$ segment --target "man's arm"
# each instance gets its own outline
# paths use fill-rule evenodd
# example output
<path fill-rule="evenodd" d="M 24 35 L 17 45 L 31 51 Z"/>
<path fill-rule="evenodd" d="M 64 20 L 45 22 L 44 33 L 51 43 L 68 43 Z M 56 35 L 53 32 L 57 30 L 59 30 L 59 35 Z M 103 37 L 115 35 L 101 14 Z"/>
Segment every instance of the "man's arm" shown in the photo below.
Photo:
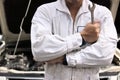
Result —
<path fill-rule="evenodd" d="M 100 23 L 98 22 L 94 22 L 94 24 L 88 23 L 84 29 L 80 32 L 80 37 L 82 34 L 82 37 L 85 41 L 85 43 L 91 43 L 92 44 L 98 40 L 100 29 Z M 65 59 L 66 55 L 62 55 L 64 56 L 58 57 L 58 58 L 47 61 L 49 64 L 63 63 L 64 64 L 65 63 L 66 65 L 67 61 Z M 84 46 L 84 45 L 85 44 L 81 45 Z M 84 41 L 83 42 L 84 44 Z"/>
<path fill-rule="evenodd" d="M 43 6 L 39 7 L 36 12 L 32 20 L 31 33 L 31 43 L 32 51 L 34 58 L 36 61 L 40 61 L 42 62 L 50 60 L 55 59 L 68 53 L 77 48 L 81 45 L 82 45 L 82 38 L 79 33 L 77 33 L 64 37 L 62 37 L 56 34 L 52 34 L 52 26 L 53 26 L 51 18 L 50 20 L 51 13 L 50 15 L 46 9 L 46 7 L 49 7 L 44 5 Z"/>
<path fill-rule="evenodd" d="M 117 41 L 117 34 L 114 24 L 113 19 L 111 13 L 111 12 L 106 9 L 105 11 L 107 12 L 102 18 L 101 20 L 103 20 L 99 23 L 101 23 L 100 26 L 100 33 L 98 37 L 97 35 L 99 34 L 97 34 L 93 35 L 97 37 L 95 37 L 92 39 L 88 37 L 84 36 L 86 37 L 85 40 L 86 41 L 90 43 L 90 45 L 84 48 L 79 51 L 73 52 L 69 52 L 71 53 L 66 54 L 66 61 L 68 65 L 68 66 L 75 67 L 94 67 L 98 66 L 98 67 L 102 66 L 106 66 L 111 64 L 113 57 L 114 54 L 116 49 Z M 91 44 L 92 40 L 94 41 L 94 39 L 98 40 L 96 41 L 95 42 Z M 63 59 L 63 57 L 61 61 L 62 63 Z M 99 32 L 99 31 L 95 31 L 98 32 Z M 96 25 L 98 25 L 97 23 Z M 86 28 L 87 30 L 87 27 Z"/>
<path fill-rule="evenodd" d="M 110 65 L 113 59 L 114 54 L 116 49 L 117 41 L 117 33 L 115 28 L 114 23 L 111 12 L 106 8 L 101 8 L 104 9 L 105 12 L 102 13 L 102 16 L 100 20 L 100 32 L 98 40 L 94 43 L 77 52 L 72 52 L 68 54 L 66 54 L 66 58 L 68 65 L 68 66 L 77 67 L 89 67 L 93 66 L 91 67 L 99 66 L 97 67 Z"/>

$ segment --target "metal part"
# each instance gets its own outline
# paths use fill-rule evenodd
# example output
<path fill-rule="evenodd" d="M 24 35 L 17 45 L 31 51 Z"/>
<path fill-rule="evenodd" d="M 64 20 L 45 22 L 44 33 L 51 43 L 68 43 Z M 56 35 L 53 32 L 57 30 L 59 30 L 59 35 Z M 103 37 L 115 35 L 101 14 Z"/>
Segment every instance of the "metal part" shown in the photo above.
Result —
<path fill-rule="evenodd" d="M 113 17 L 114 21 L 115 21 L 117 14 L 118 8 L 120 4 L 120 0 L 111 0 L 112 2 L 111 10 Z"/>
<path fill-rule="evenodd" d="M 14 54 L 15 56 L 15 52 L 16 53 L 19 42 L 22 35 L 23 29 L 22 30 L 23 23 L 28 13 L 29 7 L 30 9 L 31 0 L 29 0 L 29 2 L 27 8 L 27 9 L 23 18 L 22 19 L 20 26 L 20 31 L 17 41 L 14 51 L 13 55 Z"/>
<path fill-rule="evenodd" d="M 91 22 L 93 25 L 94 21 L 94 16 L 95 4 L 93 2 L 92 7 L 89 5 L 88 8 L 91 13 Z"/>

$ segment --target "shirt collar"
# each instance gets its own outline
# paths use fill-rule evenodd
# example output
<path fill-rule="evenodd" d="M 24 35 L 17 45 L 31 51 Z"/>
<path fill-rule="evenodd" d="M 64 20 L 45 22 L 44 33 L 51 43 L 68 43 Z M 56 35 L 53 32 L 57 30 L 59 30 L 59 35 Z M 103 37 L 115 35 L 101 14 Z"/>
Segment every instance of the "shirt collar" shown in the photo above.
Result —
<path fill-rule="evenodd" d="M 70 14 L 69 10 L 66 5 L 65 0 L 57 0 L 58 5 L 57 6 L 57 10 L 65 12 Z M 89 3 L 91 6 L 92 3 L 88 0 L 83 0 L 82 6 L 81 7 L 78 13 L 81 14 L 89 11 L 88 8 Z"/>

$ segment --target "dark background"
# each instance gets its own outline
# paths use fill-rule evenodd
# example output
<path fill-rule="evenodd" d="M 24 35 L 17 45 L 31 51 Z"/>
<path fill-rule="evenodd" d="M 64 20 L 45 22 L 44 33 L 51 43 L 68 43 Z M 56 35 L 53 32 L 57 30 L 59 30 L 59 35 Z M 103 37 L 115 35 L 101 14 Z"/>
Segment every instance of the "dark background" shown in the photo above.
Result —
<path fill-rule="evenodd" d="M 25 13 L 28 3 L 29 0 L 5 0 L 4 4 L 5 6 L 5 10 L 7 18 L 7 22 L 9 27 L 9 30 L 14 33 L 19 33 L 20 30 L 19 27 L 21 23 L 22 18 L 24 17 Z M 32 0 L 29 11 L 28 10 L 28 14 L 26 18 L 25 19 L 23 26 L 23 28 L 26 33 L 30 33 L 31 21 L 32 18 L 38 6 L 40 6 L 42 4 L 55 1 L 57 0 Z M 109 0 L 91 0 L 91 1 L 101 5 L 103 5 L 109 8 L 110 10 L 111 5 L 111 1 Z M 117 27 L 117 32 L 120 33 L 120 27 L 119 29 L 120 23 L 120 14 L 119 16 L 120 12 L 120 6 L 119 6 L 116 19 L 115 21 L 116 29 Z"/>

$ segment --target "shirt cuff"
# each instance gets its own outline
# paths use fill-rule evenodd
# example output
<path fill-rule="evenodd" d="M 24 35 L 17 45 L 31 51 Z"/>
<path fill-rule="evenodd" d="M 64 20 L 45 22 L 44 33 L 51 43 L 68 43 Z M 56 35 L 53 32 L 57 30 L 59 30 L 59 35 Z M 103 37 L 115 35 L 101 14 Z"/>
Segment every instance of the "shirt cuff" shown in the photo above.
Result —
<path fill-rule="evenodd" d="M 82 44 L 82 36 L 81 38 L 80 33 L 76 33 L 76 34 L 70 36 L 66 38 L 67 40 L 67 44 L 68 52 L 72 52 L 71 51 L 79 48 Z"/>
<path fill-rule="evenodd" d="M 84 46 L 86 43 L 86 42 L 82 36 L 82 45 L 80 45 L 80 47 Z"/>

